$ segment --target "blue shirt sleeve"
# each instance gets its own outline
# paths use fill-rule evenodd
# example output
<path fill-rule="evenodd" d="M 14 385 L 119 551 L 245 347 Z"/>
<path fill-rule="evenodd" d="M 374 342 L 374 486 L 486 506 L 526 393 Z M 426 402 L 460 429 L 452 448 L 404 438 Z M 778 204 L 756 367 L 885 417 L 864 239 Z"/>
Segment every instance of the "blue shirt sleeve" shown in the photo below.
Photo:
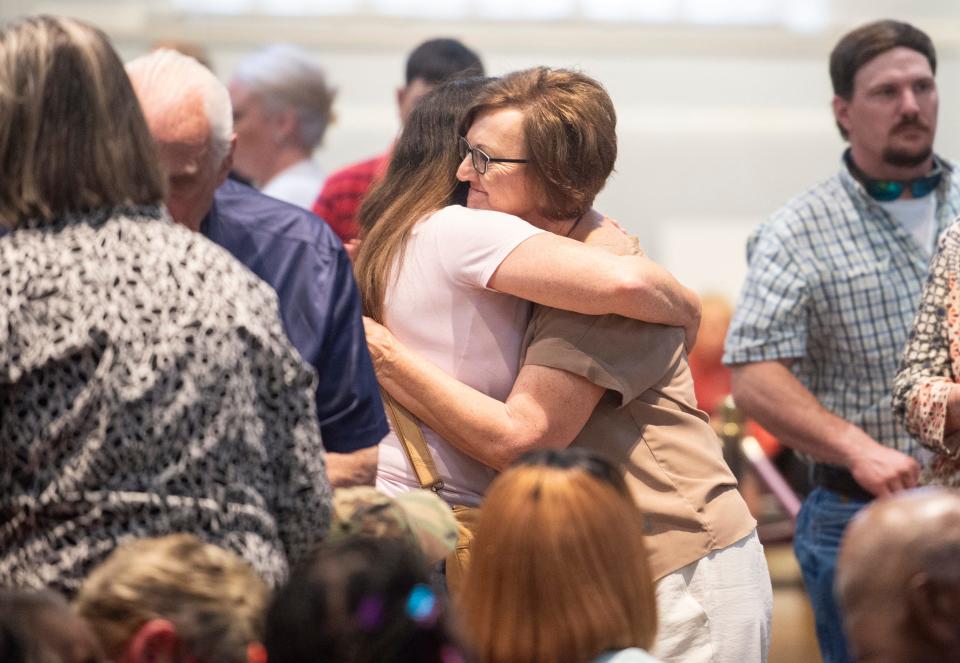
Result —
<path fill-rule="evenodd" d="M 389 430 L 363 331 L 360 300 L 349 259 L 341 242 L 323 220 L 302 209 L 268 197 L 247 186 L 228 180 L 216 192 L 214 205 L 201 226 L 204 235 L 227 250 L 276 291 L 284 328 L 290 341 L 317 375 L 316 407 L 324 446 L 328 451 L 345 453 L 376 445 Z"/>
<path fill-rule="evenodd" d="M 309 302 L 314 320 L 324 322 L 322 344 L 313 362 L 318 378 L 317 409 L 324 445 L 328 451 L 346 453 L 375 445 L 388 433 L 388 428 L 378 386 L 367 347 L 362 323 L 360 298 L 348 256 L 340 245 L 327 269 L 320 269 L 315 276 L 325 290 L 326 298 L 313 298 Z"/>

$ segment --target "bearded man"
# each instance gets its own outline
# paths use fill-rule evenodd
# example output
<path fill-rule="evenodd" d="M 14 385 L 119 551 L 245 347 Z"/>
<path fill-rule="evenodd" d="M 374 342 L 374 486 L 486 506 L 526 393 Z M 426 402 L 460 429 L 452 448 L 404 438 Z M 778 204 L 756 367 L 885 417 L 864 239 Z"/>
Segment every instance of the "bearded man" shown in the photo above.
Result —
<path fill-rule="evenodd" d="M 825 663 L 850 661 L 833 590 L 834 570 L 841 536 L 853 515 L 874 498 L 915 487 L 923 458 L 918 445 L 892 413 L 891 388 L 912 323 L 937 239 L 960 212 L 960 176 L 953 165 L 933 153 L 938 107 L 935 48 L 927 35 L 910 24 L 885 19 L 859 27 L 841 38 L 830 56 L 834 116 L 841 135 L 849 142 L 838 173 L 791 200 L 753 233 L 748 244 L 749 271 L 727 339 L 724 362 L 733 368 L 733 396 L 745 412 L 786 444 L 811 457 L 815 488 L 805 501 L 797 523 L 795 550 L 814 609 L 818 638 Z"/>

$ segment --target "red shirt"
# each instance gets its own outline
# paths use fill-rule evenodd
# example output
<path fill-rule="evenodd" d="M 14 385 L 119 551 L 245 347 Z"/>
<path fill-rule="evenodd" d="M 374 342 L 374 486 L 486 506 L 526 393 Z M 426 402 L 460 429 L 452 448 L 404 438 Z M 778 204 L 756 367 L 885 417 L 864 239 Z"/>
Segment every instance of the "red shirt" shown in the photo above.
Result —
<path fill-rule="evenodd" d="M 357 214 L 363 198 L 375 180 L 379 178 L 386 169 L 390 155 L 389 151 L 374 158 L 347 166 L 330 175 L 326 180 L 319 196 L 313 206 L 312 211 L 326 221 L 342 241 L 346 242 L 357 237 L 360 230 L 357 218 Z"/>

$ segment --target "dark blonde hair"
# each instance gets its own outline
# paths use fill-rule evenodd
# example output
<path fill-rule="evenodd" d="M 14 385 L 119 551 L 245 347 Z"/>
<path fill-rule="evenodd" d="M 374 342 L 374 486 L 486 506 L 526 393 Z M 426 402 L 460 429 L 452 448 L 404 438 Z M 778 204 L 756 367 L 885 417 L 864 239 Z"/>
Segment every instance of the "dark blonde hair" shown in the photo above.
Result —
<path fill-rule="evenodd" d="M 445 83 L 424 96 L 411 114 L 396 145 L 386 174 L 365 198 L 358 213 L 359 223 L 365 235 L 354 267 L 365 314 L 383 323 L 383 302 L 394 267 L 416 223 L 426 215 L 450 204 L 466 202 L 462 184 L 457 181 L 456 172 L 461 160 L 458 155 L 456 130 L 459 121 L 478 93 L 491 79 L 469 78 Z"/>
<path fill-rule="evenodd" d="M 460 600 L 466 635 L 480 663 L 585 663 L 605 651 L 632 647 L 649 648 L 653 641 L 657 623 L 654 585 L 648 565 L 640 511 L 628 495 L 578 462 L 568 467 L 540 465 L 517 466 L 503 473 L 489 488 L 473 546 L 471 564 Z"/>
<path fill-rule="evenodd" d="M 141 539 L 119 547 L 85 579 L 75 603 L 78 612 L 91 625 L 110 659 L 117 660 L 131 637 L 149 620 L 160 617 L 173 623 L 189 654 L 202 661 L 225 663 L 247 663 L 247 645 L 262 641 L 264 615 L 269 597 L 269 588 L 248 563 L 233 553 L 203 541 L 190 534 L 176 534 L 163 537 Z"/>
<path fill-rule="evenodd" d="M 123 205 L 159 204 L 164 197 L 163 181 L 151 137 L 121 61 L 102 32 L 90 26 L 66 17 L 38 16 L 15 21 L 0 28 L 0 160 L 3 176 L 0 180 L 0 221 L 14 228 L 27 219 L 49 222 L 67 215 Z"/>
<path fill-rule="evenodd" d="M 589 209 L 611 173 L 617 156 L 616 113 L 611 99 L 601 84 L 587 75 L 571 70 L 538 67 L 508 74 L 485 88 L 467 113 L 459 131 L 463 136 L 479 114 L 490 111 L 512 108 L 522 111 L 525 149 L 531 181 L 539 190 L 541 200 L 537 210 L 548 220 L 563 220 L 578 217 Z"/>

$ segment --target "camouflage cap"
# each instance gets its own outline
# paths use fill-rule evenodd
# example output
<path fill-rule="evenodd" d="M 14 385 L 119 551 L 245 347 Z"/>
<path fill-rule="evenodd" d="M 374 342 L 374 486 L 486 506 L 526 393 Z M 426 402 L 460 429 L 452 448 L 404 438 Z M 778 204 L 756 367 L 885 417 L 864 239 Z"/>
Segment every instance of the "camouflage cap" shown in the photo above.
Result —
<path fill-rule="evenodd" d="M 368 486 L 337 489 L 333 497 L 333 521 L 328 538 L 334 540 L 358 534 L 404 540 L 420 549 L 429 563 L 437 563 L 455 549 L 458 537 L 457 523 L 449 506 L 433 492 L 419 489 L 409 491 L 392 498 Z"/>

